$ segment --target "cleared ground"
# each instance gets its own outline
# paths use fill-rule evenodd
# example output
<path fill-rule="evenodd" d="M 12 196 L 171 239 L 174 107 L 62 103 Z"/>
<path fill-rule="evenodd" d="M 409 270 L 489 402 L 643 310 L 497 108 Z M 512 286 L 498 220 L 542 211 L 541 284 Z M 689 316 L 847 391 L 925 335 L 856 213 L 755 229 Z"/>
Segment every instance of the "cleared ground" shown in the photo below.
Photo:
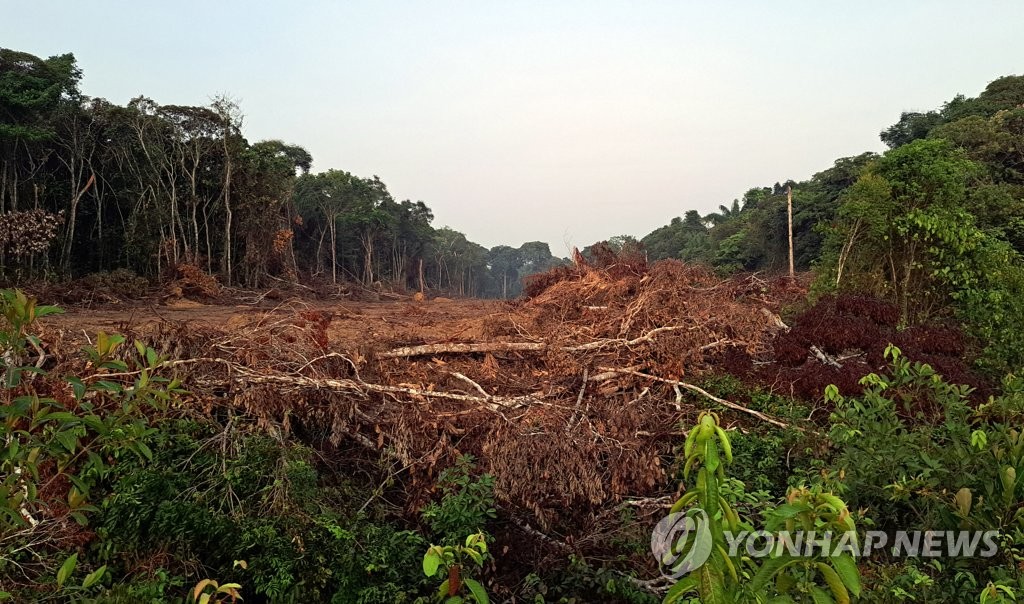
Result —
<path fill-rule="evenodd" d="M 47 317 L 43 322 L 47 326 L 65 331 L 70 335 L 78 333 L 91 336 L 100 330 L 110 333 L 136 331 L 163 321 L 222 329 L 249 324 L 260 319 L 268 323 L 287 319 L 299 312 L 321 313 L 331 318 L 327 331 L 332 344 L 342 349 L 354 349 L 374 341 L 399 342 L 435 341 L 439 342 L 482 338 L 485 321 L 496 314 L 506 314 L 509 305 L 501 301 L 440 299 L 423 302 L 333 302 L 293 300 L 274 306 L 227 305 L 203 304 L 189 301 L 170 305 L 127 305 L 123 307 L 87 308 L 67 308 L 64 314 Z"/>

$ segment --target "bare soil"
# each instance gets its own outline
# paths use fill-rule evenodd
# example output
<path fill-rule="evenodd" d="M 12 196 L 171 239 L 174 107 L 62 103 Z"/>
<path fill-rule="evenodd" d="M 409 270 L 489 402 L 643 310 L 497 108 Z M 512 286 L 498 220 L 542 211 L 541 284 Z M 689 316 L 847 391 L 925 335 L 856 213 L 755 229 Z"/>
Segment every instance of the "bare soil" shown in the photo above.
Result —
<path fill-rule="evenodd" d="M 275 306 L 205 304 L 188 300 L 176 301 L 166 305 L 129 304 L 99 308 L 67 308 L 64 314 L 49 316 L 40 322 L 45 326 L 63 331 L 76 340 L 90 337 L 101 330 L 109 333 L 144 332 L 161 322 L 180 323 L 199 328 L 228 329 L 261 320 L 267 322 L 286 319 L 300 311 L 320 313 L 331 318 L 327 332 L 333 347 L 343 350 L 353 350 L 377 342 L 436 342 L 483 339 L 485 323 L 494 316 L 506 314 L 510 307 L 508 303 L 490 300 L 462 299 L 429 300 L 422 302 L 325 302 L 294 299 Z"/>

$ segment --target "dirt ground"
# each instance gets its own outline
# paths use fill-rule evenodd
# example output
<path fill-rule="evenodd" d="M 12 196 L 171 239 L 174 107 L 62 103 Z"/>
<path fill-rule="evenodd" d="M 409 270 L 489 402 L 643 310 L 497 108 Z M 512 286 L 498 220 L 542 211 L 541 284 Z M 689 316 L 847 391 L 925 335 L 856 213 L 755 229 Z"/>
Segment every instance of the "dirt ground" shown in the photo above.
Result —
<path fill-rule="evenodd" d="M 206 304 L 190 301 L 167 305 L 126 305 L 122 307 L 90 308 L 67 308 L 64 314 L 46 317 L 41 323 L 52 328 L 89 337 L 101 330 L 110 333 L 135 331 L 163 321 L 224 329 L 260 320 L 271 322 L 291 317 L 298 311 L 311 311 L 331 315 L 328 335 L 334 347 L 343 350 L 354 350 L 366 344 L 376 342 L 445 342 L 483 338 L 483 327 L 489 316 L 506 314 L 509 307 L 507 303 L 491 300 L 463 300 L 441 299 L 422 302 L 330 302 L 293 300 L 274 306 L 226 305 Z"/>

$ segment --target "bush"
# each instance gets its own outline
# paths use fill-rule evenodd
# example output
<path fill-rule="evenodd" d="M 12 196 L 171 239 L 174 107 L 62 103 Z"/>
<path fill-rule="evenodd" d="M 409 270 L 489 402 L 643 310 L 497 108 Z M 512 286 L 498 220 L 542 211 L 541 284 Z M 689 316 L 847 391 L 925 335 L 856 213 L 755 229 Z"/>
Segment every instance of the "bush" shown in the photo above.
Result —
<path fill-rule="evenodd" d="M 842 492 L 853 506 L 865 509 L 879 528 L 897 530 L 998 530 L 1003 538 L 998 556 L 990 559 L 956 558 L 944 561 L 945 568 L 909 569 L 929 573 L 942 582 L 942 590 L 950 589 L 951 582 L 970 576 L 975 584 L 983 586 L 989 581 L 1012 581 L 1019 588 L 1024 580 L 1020 565 L 1024 558 L 1024 479 L 1024 437 L 1021 433 L 1021 402 L 1017 379 L 1007 381 L 1007 393 L 976 409 L 970 406 L 970 388 L 946 383 L 929 365 L 908 361 L 895 346 L 885 351 L 892 368 L 887 375 L 870 374 L 863 378 L 864 392 L 860 397 L 846 399 L 831 387 L 826 396 L 835 404 L 830 435 L 838 450 L 825 481 Z"/>

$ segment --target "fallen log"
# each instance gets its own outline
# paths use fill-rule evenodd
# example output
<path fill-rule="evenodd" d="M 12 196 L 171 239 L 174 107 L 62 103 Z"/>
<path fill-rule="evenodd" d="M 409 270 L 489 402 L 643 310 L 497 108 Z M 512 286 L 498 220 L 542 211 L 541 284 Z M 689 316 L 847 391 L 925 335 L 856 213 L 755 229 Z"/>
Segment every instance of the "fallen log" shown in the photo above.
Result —
<path fill-rule="evenodd" d="M 475 343 L 469 342 L 428 344 L 398 348 L 376 354 L 377 358 L 400 358 L 444 354 L 461 354 L 527 351 L 538 352 L 552 350 L 567 352 L 583 352 L 615 346 L 632 346 L 651 341 L 659 333 L 684 329 L 696 329 L 696 326 L 667 326 L 653 329 L 638 337 L 631 339 L 619 338 L 603 339 L 577 345 L 554 345 L 543 342 L 485 342 Z"/>

